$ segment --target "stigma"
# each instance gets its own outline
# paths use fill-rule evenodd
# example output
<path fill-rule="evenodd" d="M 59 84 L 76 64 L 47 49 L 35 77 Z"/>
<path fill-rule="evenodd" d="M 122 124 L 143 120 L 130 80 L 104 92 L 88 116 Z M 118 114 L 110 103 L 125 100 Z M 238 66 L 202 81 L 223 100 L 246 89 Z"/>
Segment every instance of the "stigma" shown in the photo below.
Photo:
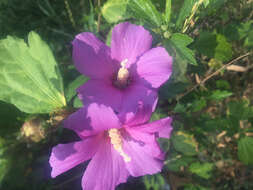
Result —
<path fill-rule="evenodd" d="M 108 132 L 110 139 L 111 143 L 116 151 L 119 152 L 119 153 L 123 158 L 125 162 L 129 162 L 131 161 L 131 157 L 128 156 L 123 150 L 123 144 L 122 137 L 119 130 L 114 128 L 112 130 L 111 128 Z"/>
<path fill-rule="evenodd" d="M 121 67 L 119 70 L 117 74 L 116 85 L 121 88 L 122 88 L 126 87 L 129 81 L 129 72 L 127 68 L 126 69 L 126 64 L 128 60 L 129 59 L 125 59 L 120 63 Z"/>

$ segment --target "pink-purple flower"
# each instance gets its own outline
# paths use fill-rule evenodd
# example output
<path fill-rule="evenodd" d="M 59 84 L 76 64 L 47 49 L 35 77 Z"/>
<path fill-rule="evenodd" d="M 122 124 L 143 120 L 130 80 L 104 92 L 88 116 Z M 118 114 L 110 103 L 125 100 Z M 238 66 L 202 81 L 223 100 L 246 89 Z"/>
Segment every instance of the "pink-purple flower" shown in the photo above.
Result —
<path fill-rule="evenodd" d="M 157 92 L 159 87 L 170 78 L 172 70 L 172 59 L 163 47 L 151 48 L 152 42 L 152 36 L 141 26 L 137 26 L 126 22 L 116 25 L 112 31 L 111 42 L 111 49 L 99 40 L 91 33 L 86 32 L 77 35 L 73 43 L 73 58 L 76 68 L 83 74 L 91 78 L 85 84 L 78 88 L 78 94 L 85 106 L 67 118 L 64 122 L 64 127 L 74 131 L 80 136 L 81 140 L 77 142 L 66 144 L 60 144 L 53 148 L 49 162 L 52 168 L 51 176 L 55 177 L 81 163 L 91 159 L 82 178 L 82 187 L 86 190 L 112 190 L 119 184 L 125 182 L 130 175 L 135 177 L 149 174 L 153 174 L 161 171 L 163 165 L 164 155 L 157 141 L 158 138 L 169 138 L 172 130 L 171 124 L 172 120 L 168 117 L 160 120 L 149 123 L 148 122 L 158 100 Z"/>
<path fill-rule="evenodd" d="M 49 161 L 52 168 L 52 177 L 55 177 L 83 162 L 92 159 L 87 167 L 82 179 L 82 187 L 86 190 L 113 190 L 119 184 L 127 181 L 128 176 L 140 176 L 160 172 L 163 165 L 164 154 L 161 150 L 157 141 L 158 137 L 169 138 L 172 129 L 171 124 L 172 120 L 168 117 L 154 122 L 148 123 L 152 110 L 151 106 L 145 105 L 140 107 L 133 116 L 128 117 L 123 123 L 110 107 L 93 103 L 80 109 L 65 120 L 64 127 L 75 131 L 81 139 L 81 141 L 65 144 L 60 144 L 53 148 L 51 156 Z"/>
<path fill-rule="evenodd" d="M 139 104 L 151 104 L 154 110 L 158 98 L 157 93 L 158 89 L 162 84 L 168 80 L 172 72 L 172 58 L 163 47 L 156 47 L 151 49 L 152 43 L 152 37 L 149 32 L 142 27 L 126 22 L 117 25 L 112 29 L 111 44 L 111 49 L 91 33 L 85 32 L 76 36 L 73 42 L 73 59 L 77 70 L 91 79 L 77 89 L 80 98 L 83 102 L 86 105 L 93 102 L 111 107 L 117 112 L 133 112 Z"/>

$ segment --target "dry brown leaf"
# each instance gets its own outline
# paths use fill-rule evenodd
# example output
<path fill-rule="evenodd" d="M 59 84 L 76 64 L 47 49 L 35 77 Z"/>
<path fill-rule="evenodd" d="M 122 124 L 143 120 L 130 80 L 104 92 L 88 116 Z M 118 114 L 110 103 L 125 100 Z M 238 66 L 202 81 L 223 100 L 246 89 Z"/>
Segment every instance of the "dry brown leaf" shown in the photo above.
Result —
<path fill-rule="evenodd" d="M 199 74 L 195 74 L 195 79 L 198 85 L 199 84 L 201 83 L 199 76 L 197 75 Z"/>
<path fill-rule="evenodd" d="M 227 132 L 225 131 L 223 131 L 219 134 L 218 134 L 216 138 L 218 139 L 216 140 L 218 140 L 225 135 L 226 135 Z"/>
<path fill-rule="evenodd" d="M 240 66 L 236 65 L 230 65 L 229 67 L 228 65 L 226 69 L 230 71 L 241 72 L 246 72 L 248 69 L 245 67 Z"/>
<path fill-rule="evenodd" d="M 248 132 L 244 135 L 251 137 L 253 137 L 253 133 L 252 132 Z"/>
<path fill-rule="evenodd" d="M 222 143 L 220 143 L 216 146 L 219 148 L 223 148 L 227 146 L 226 145 Z"/>

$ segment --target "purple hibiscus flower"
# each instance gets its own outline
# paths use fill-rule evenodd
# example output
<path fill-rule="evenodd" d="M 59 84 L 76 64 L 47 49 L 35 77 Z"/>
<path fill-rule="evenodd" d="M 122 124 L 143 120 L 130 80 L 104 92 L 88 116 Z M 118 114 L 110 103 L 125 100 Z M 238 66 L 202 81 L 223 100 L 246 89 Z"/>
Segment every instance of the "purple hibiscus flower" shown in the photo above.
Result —
<path fill-rule="evenodd" d="M 149 32 L 142 27 L 126 22 L 116 25 L 112 31 L 111 42 L 111 49 L 95 37 L 92 33 L 85 32 L 76 36 L 73 42 L 73 59 L 77 70 L 91 79 L 77 89 L 79 97 L 85 105 L 93 102 L 111 107 L 118 112 L 131 112 L 133 113 L 139 103 L 146 104 L 152 104 L 154 109 L 158 99 L 157 96 L 157 91 L 160 86 L 169 79 L 172 72 L 172 58 L 163 47 L 151 48 L 152 42 L 152 37 Z"/>
<path fill-rule="evenodd" d="M 140 176 L 160 172 L 163 165 L 164 154 L 161 150 L 157 141 L 158 137 L 169 138 L 172 130 L 171 124 L 172 119 L 168 117 L 163 119 L 148 123 L 152 110 L 151 106 L 145 106 L 140 108 L 133 117 L 128 117 L 123 124 L 111 108 L 93 103 L 86 107 L 80 109 L 67 118 L 64 123 L 64 127 L 75 131 L 81 139 L 81 141 L 67 144 L 60 144 L 53 148 L 51 156 L 49 161 L 52 168 L 51 176 L 55 177 L 64 172 L 87 160 L 92 159 L 87 167 L 82 179 L 82 187 L 86 190 L 113 190 L 117 185 L 126 181 L 129 175 L 134 176 Z"/>

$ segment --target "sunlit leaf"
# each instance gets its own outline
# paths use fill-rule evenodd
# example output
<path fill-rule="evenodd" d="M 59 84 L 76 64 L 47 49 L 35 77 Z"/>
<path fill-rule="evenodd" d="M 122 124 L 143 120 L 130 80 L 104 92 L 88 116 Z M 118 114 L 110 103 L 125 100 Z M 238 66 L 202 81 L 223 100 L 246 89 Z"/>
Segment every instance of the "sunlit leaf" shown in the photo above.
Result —
<path fill-rule="evenodd" d="M 61 108 L 66 105 L 63 89 L 62 79 L 56 62 L 50 49 L 47 44 L 40 39 L 39 35 L 33 32 L 30 32 L 28 38 L 28 45 L 22 39 L 14 38 L 9 36 L 5 39 L 0 41 L 0 72 L 1 70 L 0 79 L 0 99 L 6 102 L 13 104 L 22 111 L 29 113 L 49 113 Z"/>
<path fill-rule="evenodd" d="M 156 8 L 151 1 L 152 0 L 130 0 L 132 1 L 128 3 L 128 6 L 130 10 L 131 14 L 131 16 L 138 19 L 142 19 L 148 23 L 155 26 L 160 26 L 162 22 L 162 18 L 160 13 L 158 12 Z"/>
<path fill-rule="evenodd" d="M 167 23 L 170 22 L 171 14 L 171 0 L 166 0 L 165 12 L 164 17 L 165 15 L 165 20 Z"/>
<path fill-rule="evenodd" d="M 176 50 L 178 54 L 180 54 L 181 57 L 187 60 L 190 64 L 197 65 L 197 64 L 196 60 L 194 56 L 194 52 L 190 49 L 187 46 L 193 42 L 193 39 L 187 35 L 185 34 L 176 33 L 174 34 L 173 34 L 170 40 L 170 41 Z"/>
<path fill-rule="evenodd" d="M 108 0 L 103 6 L 101 11 L 103 16 L 106 20 L 107 22 L 112 23 L 118 22 L 120 20 L 124 19 L 125 17 L 126 10 L 127 6 L 128 0 Z"/>
<path fill-rule="evenodd" d="M 216 37 L 217 44 L 218 44 L 215 49 L 215 54 L 214 58 L 221 61 L 229 61 L 232 57 L 233 52 L 232 51 L 232 46 L 228 41 L 227 43 L 226 37 L 220 34 L 219 33 Z"/>
<path fill-rule="evenodd" d="M 183 153 L 183 154 L 188 156 L 192 156 L 197 154 L 197 143 L 192 135 L 185 133 L 187 132 L 178 131 L 177 133 L 173 135 L 172 140 L 173 145 L 175 149 L 179 152 Z"/>
<path fill-rule="evenodd" d="M 210 99 L 217 100 L 221 100 L 226 98 L 232 95 L 233 95 L 233 93 L 226 90 L 216 90 L 212 91 L 211 97 L 210 95 L 209 97 Z"/>
<path fill-rule="evenodd" d="M 81 75 L 78 77 L 68 85 L 65 91 L 65 94 L 67 102 L 69 102 L 77 93 L 76 94 L 76 89 L 86 82 L 89 78 L 88 78 L 83 75 Z"/>
<path fill-rule="evenodd" d="M 203 178 L 208 179 L 211 177 L 211 173 L 210 172 L 212 171 L 214 164 L 212 163 L 206 163 L 194 162 L 196 163 L 192 163 L 189 168 L 190 171 L 195 174 Z"/>

